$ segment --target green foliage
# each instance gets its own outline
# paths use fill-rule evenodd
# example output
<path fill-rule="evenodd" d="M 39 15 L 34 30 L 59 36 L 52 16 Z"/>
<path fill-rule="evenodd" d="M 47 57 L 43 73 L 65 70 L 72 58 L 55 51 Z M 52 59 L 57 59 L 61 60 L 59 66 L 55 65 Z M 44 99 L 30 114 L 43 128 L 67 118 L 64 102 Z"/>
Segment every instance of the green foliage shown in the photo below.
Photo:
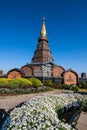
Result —
<path fill-rule="evenodd" d="M 78 92 L 79 91 L 79 87 L 75 85 L 70 85 L 70 90 L 75 91 L 73 92 Z"/>
<path fill-rule="evenodd" d="M 79 91 L 79 87 L 75 85 L 69 85 L 58 83 L 52 83 L 52 81 L 51 80 L 47 80 L 46 85 L 47 86 L 52 87 L 50 88 L 58 89 L 71 90 L 75 92 L 78 92 Z"/>
<path fill-rule="evenodd" d="M 7 87 L 8 85 L 8 79 L 4 78 L 0 78 L 0 87 Z"/>
<path fill-rule="evenodd" d="M 3 70 L 0 70 L 0 76 L 4 75 L 3 74 Z"/>
<path fill-rule="evenodd" d="M 63 89 L 68 90 L 70 89 L 70 86 L 65 84 L 62 84 Z"/>
<path fill-rule="evenodd" d="M 51 80 L 47 80 L 46 82 L 46 86 L 51 87 L 53 87 L 53 84 Z"/>
<path fill-rule="evenodd" d="M 80 88 L 84 88 L 87 89 L 87 82 L 80 82 L 79 85 Z"/>
<path fill-rule="evenodd" d="M 16 78 L 14 79 L 10 79 L 9 82 L 9 87 L 12 88 L 20 88 L 18 87 L 23 88 L 24 88 L 32 86 L 32 83 L 28 80 L 24 78 Z"/>
<path fill-rule="evenodd" d="M 10 79 L 4 78 L 0 78 L 0 94 L 6 95 L 10 94 L 14 95 L 15 94 L 23 94 L 32 93 L 36 93 L 40 92 L 49 91 L 50 89 L 50 87 L 49 87 L 44 86 L 43 88 L 43 85 L 40 80 L 39 80 L 35 78 L 25 79 L 27 78 L 20 78 Z"/>
<path fill-rule="evenodd" d="M 54 83 L 50 80 L 47 80 L 46 85 L 47 86 L 51 87 L 55 89 L 69 89 L 69 86 L 64 84 L 58 83 Z"/>
<path fill-rule="evenodd" d="M 59 83 L 54 83 L 53 85 L 55 89 L 63 89 L 63 84 Z"/>
<path fill-rule="evenodd" d="M 57 114 L 60 113 L 61 108 L 62 110 L 61 106 L 56 106 L 55 110 Z"/>
<path fill-rule="evenodd" d="M 82 111 L 87 112 L 87 99 L 84 99 L 82 106 L 81 110 L 82 108 Z"/>
<path fill-rule="evenodd" d="M 38 79 L 36 78 L 31 78 L 27 79 L 31 82 L 32 82 L 32 86 L 36 88 L 39 87 L 43 86 L 42 82 Z"/>

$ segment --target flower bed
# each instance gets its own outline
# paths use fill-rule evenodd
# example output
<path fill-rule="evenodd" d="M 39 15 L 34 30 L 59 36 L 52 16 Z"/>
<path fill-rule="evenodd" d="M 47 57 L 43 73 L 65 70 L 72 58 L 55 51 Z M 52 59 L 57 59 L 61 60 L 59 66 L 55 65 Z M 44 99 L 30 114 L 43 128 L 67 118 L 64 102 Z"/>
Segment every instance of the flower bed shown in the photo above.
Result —
<path fill-rule="evenodd" d="M 25 88 L 27 87 L 21 88 L 16 88 L 12 89 L 8 88 L 0 88 L 0 95 L 12 95 L 23 94 L 36 93 L 42 92 L 51 91 L 51 88 L 50 87 L 42 86 L 44 87 L 40 87 L 34 88 L 35 87 Z"/>
<path fill-rule="evenodd" d="M 68 123 L 64 123 L 58 119 L 58 113 L 63 112 L 64 109 L 68 109 L 67 110 L 73 106 L 76 108 L 77 107 L 80 105 L 84 97 L 79 94 L 61 94 L 57 95 L 51 94 L 52 95 L 41 96 L 43 97 L 38 97 L 31 99 L 27 102 L 22 105 L 21 107 L 17 108 L 16 108 L 12 111 L 11 112 L 9 116 L 4 123 L 1 130 L 73 130 L 75 129 L 71 127 L 71 125 L 66 124 Z"/>

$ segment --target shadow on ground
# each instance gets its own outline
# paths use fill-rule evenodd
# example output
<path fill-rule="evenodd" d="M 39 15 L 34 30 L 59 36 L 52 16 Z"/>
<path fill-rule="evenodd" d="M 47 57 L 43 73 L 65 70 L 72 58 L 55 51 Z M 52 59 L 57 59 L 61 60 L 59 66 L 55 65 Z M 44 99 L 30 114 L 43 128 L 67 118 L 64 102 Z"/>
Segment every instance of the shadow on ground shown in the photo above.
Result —
<path fill-rule="evenodd" d="M 0 130 L 5 120 L 9 115 L 9 113 L 15 108 L 10 109 L 10 110 L 6 112 L 5 109 L 0 109 Z M 14 107 L 16 107 L 16 108 L 20 107 L 25 103 L 23 102 L 18 105 Z"/>
<path fill-rule="evenodd" d="M 0 109 L 0 129 L 1 127 L 4 122 L 4 121 L 8 115 L 8 113 L 4 110 L 6 109 Z"/>

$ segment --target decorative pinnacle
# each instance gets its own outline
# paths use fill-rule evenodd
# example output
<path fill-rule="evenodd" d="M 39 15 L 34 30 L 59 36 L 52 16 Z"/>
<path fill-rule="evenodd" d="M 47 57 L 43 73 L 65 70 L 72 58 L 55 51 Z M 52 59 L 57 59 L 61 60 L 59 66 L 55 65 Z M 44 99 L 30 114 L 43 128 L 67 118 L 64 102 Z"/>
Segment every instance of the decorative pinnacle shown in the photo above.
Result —
<path fill-rule="evenodd" d="M 42 22 L 45 23 L 45 17 L 43 15 Z"/>
<path fill-rule="evenodd" d="M 45 17 L 43 17 L 42 20 L 42 25 L 41 32 L 40 33 L 41 37 L 46 37 L 46 32 L 45 21 Z"/>

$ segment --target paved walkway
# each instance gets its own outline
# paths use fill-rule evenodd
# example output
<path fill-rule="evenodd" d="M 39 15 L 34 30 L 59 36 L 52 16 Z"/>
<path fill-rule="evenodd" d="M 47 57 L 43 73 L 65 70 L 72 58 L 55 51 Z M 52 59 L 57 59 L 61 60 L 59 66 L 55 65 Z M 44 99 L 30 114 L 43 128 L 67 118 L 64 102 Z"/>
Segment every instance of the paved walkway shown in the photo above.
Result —
<path fill-rule="evenodd" d="M 29 100 L 30 99 L 37 96 L 42 96 L 48 94 L 52 94 L 67 93 L 71 91 L 56 90 L 56 91 L 45 92 L 41 93 L 37 93 L 24 95 L 9 96 L 0 96 L 0 127 L 3 123 L 3 122 L 5 119 L 8 113 L 7 112 L 12 109 L 16 106 L 17 106 L 22 103 Z M 76 128 L 79 130 L 87 130 L 87 113 L 82 112 L 78 120 Z"/>
<path fill-rule="evenodd" d="M 63 91 L 56 91 L 58 90 L 54 91 L 39 93 L 29 94 L 23 95 L 9 96 L 0 96 L 0 130 L 1 128 L 1 127 L 4 121 L 8 115 L 8 111 L 9 111 L 23 103 L 36 96 L 42 96 L 48 94 L 58 93 L 58 94 L 62 92 Z"/>
<path fill-rule="evenodd" d="M 0 109 L 5 109 L 6 112 L 9 110 L 22 103 L 29 100 L 30 99 L 36 96 L 42 96 L 47 94 L 51 94 L 55 93 L 53 94 L 57 93 L 55 94 L 59 93 L 58 94 L 62 92 L 66 92 L 67 91 L 55 90 L 57 91 L 53 91 L 40 93 L 29 94 L 23 95 L 9 96 L 0 96 Z"/>
<path fill-rule="evenodd" d="M 87 130 L 87 113 L 83 112 L 81 112 L 80 116 L 77 122 L 76 128 L 79 130 Z"/>

